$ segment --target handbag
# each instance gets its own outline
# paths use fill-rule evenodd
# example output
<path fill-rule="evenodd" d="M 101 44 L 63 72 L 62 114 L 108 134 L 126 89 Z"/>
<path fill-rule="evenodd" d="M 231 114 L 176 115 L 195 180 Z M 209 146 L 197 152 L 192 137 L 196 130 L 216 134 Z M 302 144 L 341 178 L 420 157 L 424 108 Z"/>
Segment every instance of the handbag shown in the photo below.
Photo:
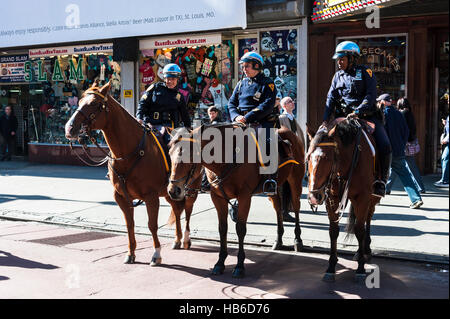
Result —
<path fill-rule="evenodd" d="M 417 138 L 412 142 L 407 142 L 406 144 L 405 155 L 408 156 L 413 156 L 418 153 L 420 152 L 420 146 Z"/>

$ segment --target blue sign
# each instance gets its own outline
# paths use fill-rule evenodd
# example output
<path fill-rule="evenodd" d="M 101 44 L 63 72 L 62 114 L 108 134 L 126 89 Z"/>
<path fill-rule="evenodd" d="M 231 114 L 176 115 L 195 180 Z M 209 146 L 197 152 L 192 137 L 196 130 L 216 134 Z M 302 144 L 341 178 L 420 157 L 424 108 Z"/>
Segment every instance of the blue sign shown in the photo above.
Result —
<path fill-rule="evenodd" d="M 28 59 L 28 54 L 21 55 L 0 56 L 0 82 L 3 83 L 20 82 L 24 82 L 25 72 L 25 63 Z"/>

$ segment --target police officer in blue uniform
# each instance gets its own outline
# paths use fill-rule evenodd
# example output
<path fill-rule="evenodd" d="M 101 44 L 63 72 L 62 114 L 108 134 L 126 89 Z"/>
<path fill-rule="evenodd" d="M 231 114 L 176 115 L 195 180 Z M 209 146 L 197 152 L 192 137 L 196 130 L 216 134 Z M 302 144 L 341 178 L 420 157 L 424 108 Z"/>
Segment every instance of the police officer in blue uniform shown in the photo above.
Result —
<path fill-rule="evenodd" d="M 258 123 L 264 128 L 278 128 L 278 118 L 273 114 L 277 111 L 274 106 L 277 92 L 274 82 L 270 78 L 266 77 L 262 71 L 264 63 L 262 56 L 255 52 L 248 52 L 242 56 L 239 62 L 246 77 L 238 82 L 229 101 L 228 108 L 231 120 L 245 124 Z M 272 175 L 268 177 L 263 186 L 263 191 L 268 195 L 276 195 L 277 184 Z M 268 132 L 266 131 L 267 137 L 269 138 Z"/>
<path fill-rule="evenodd" d="M 141 124 L 150 124 L 158 130 L 162 128 L 163 126 L 173 128 L 181 126 L 180 121 L 181 119 L 185 127 L 191 127 L 191 121 L 187 110 L 185 101 L 182 95 L 178 90 L 178 83 L 181 70 L 179 66 L 175 64 L 167 64 L 163 70 L 164 82 L 159 82 L 152 85 L 148 88 L 140 100 L 136 116 L 138 120 Z"/>
<path fill-rule="evenodd" d="M 373 122 L 375 125 L 374 139 L 375 138 L 380 167 L 380 180 L 376 180 L 374 184 L 373 195 L 381 197 L 385 197 L 385 186 L 389 177 L 389 173 L 392 159 L 392 151 L 389 139 L 384 128 L 382 121 L 376 115 L 377 111 L 376 104 L 376 80 L 372 70 L 362 65 L 357 65 L 356 60 L 360 55 L 360 48 L 356 43 L 349 41 L 344 41 L 337 46 L 333 57 L 337 62 L 339 69 L 334 76 L 328 93 L 322 126 L 326 126 L 329 122 L 332 115 L 336 117 L 345 116 L 349 118 L 354 117 L 358 117 Z"/>

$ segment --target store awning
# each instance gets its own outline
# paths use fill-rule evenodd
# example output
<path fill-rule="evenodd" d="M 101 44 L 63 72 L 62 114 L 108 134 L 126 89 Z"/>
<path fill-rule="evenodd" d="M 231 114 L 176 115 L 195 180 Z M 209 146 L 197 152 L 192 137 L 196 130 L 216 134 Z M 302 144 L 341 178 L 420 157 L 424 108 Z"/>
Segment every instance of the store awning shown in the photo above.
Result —
<path fill-rule="evenodd" d="M 342 19 L 352 17 L 356 15 L 364 13 L 368 8 L 376 6 L 380 9 L 410 1 L 411 0 L 327 0 L 323 1 L 315 1 L 313 4 L 313 11 L 311 19 L 314 23 L 323 22 L 330 22 L 334 20 Z"/>

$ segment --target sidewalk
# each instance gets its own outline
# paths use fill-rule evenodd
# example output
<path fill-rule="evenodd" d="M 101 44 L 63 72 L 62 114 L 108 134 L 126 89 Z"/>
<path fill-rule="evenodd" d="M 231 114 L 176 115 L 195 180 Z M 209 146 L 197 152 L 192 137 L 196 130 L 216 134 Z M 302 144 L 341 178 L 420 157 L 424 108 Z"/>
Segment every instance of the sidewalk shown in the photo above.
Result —
<path fill-rule="evenodd" d="M 22 161 L 0 162 L 0 218 L 15 220 L 26 220 L 96 229 L 126 232 L 123 215 L 113 199 L 111 183 L 105 178 L 106 168 L 35 164 Z M 374 255 L 449 264 L 449 212 L 448 189 L 437 189 L 432 184 L 440 178 L 436 174 L 423 177 L 428 191 L 423 196 L 424 204 L 421 209 L 415 210 L 409 208 L 409 199 L 398 181 L 394 187 L 390 196 L 385 197 L 376 210 L 371 229 L 372 239 L 372 248 Z M 254 196 L 248 221 L 245 243 L 271 247 L 277 235 L 275 213 L 268 199 L 263 196 Z M 328 220 L 324 205 L 315 213 L 311 212 L 306 199 L 307 188 L 304 183 L 300 216 L 303 244 L 312 250 L 329 252 Z M 217 217 L 209 194 L 200 194 L 195 204 L 191 224 L 191 236 L 195 246 L 195 239 L 219 241 Z M 165 225 L 170 213 L 170 205 L 161 197 L 159 217 L 159 235 L 167 237 L 174 237 L 174 228 Z M 358 247 L 356 238 L 344 243 L 344 230 L 347 219 L 345 213 L 341 223 L 341 234 L 338 240 L 338 248 L 340 252 L 354 253 Z M 136 234 L 148 235 L 146 208 L 142 205 L 135 209 Z M 288 246 L 293 245 L 294 235 L 294 223 L 285 223 L 284 244 Z M 237 242 L 234 224 L 229 218 L 229 242 Z"/>

